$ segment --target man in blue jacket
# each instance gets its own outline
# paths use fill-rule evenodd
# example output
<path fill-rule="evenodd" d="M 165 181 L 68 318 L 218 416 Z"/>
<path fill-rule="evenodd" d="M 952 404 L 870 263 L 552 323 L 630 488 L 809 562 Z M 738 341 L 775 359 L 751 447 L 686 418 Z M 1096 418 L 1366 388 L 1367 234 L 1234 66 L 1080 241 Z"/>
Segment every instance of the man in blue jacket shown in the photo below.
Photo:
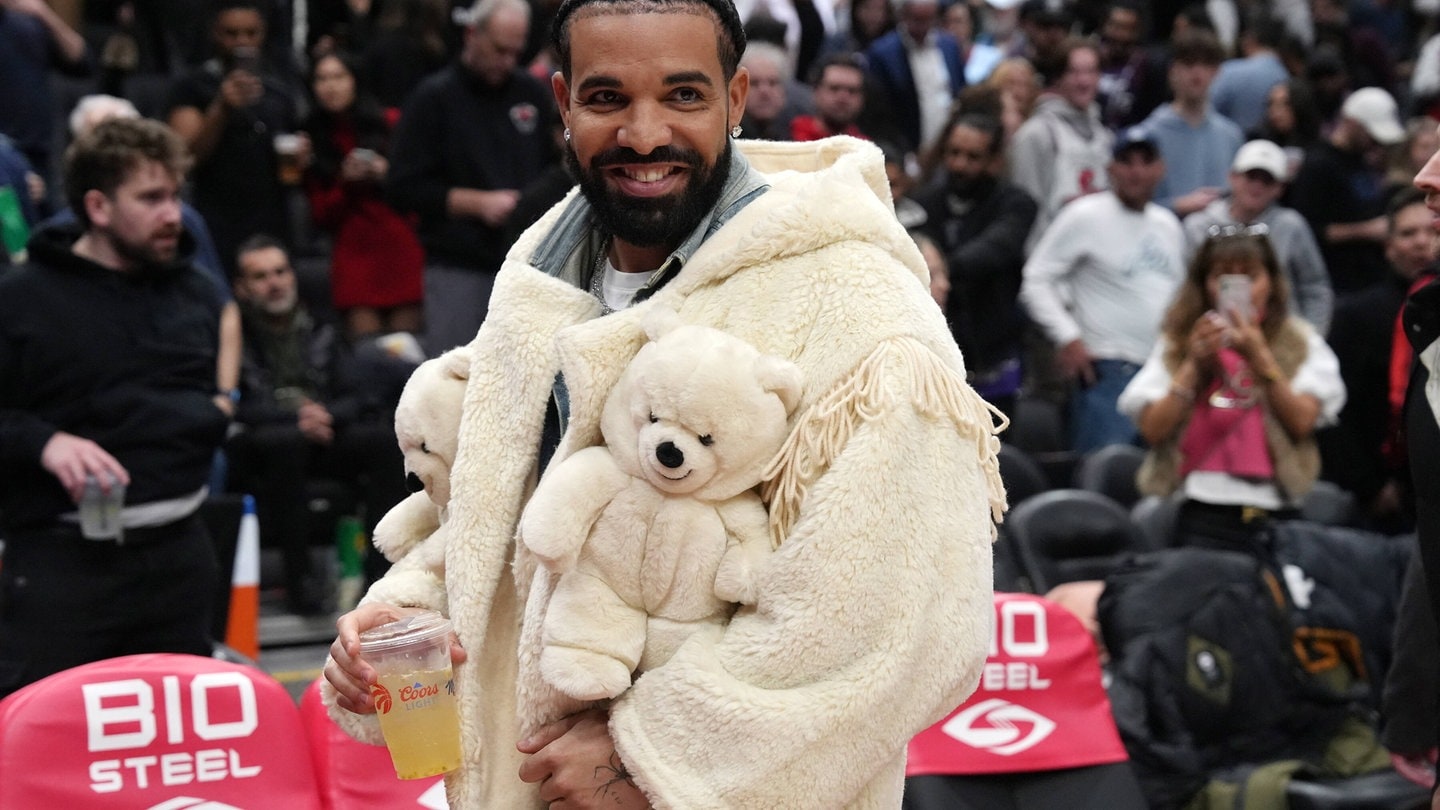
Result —
<path fill-rule="evenodd" d="M 901 0 L 898 6 L 898 24 L 895 29 L 875 41 L 866 51 L 870 76 L 878 91 L 870 97 L 890 104 L 890 115 L 909 151 L 921 150 L 939 135 L 954 99 L 964 85 L 964 63 L 957 40 L 939 28 L 939 6 L 936 0 Z"/>

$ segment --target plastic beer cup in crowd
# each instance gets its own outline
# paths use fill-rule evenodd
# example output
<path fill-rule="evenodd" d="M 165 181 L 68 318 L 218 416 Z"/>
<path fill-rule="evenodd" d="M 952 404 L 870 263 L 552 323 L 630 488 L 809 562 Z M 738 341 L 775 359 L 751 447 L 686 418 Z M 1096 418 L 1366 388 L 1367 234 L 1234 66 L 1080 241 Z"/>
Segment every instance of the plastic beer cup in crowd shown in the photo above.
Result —
<path fill-rule="evenodd" d="M 121 518 L 126 488 L 124 483 L 106 473 L 109 484 L 107 493 L 96 476 L 87 474 L 79 509 L 80 526 L 83 538 L 94 540 L 119 538 L 122 533 Z"/>
<path fill-rule="evenodd" d="M 449 650 L 452 627 L 450 621 L 434 611 L 426 611 L 361 633 L 361 654 L 377 671 L 377 681 L 372 687 L 372 698 L 397 776 L 402 779 L 421 779 L 457 769 L 461 765 L 460 736 L 455 684 Z"/>

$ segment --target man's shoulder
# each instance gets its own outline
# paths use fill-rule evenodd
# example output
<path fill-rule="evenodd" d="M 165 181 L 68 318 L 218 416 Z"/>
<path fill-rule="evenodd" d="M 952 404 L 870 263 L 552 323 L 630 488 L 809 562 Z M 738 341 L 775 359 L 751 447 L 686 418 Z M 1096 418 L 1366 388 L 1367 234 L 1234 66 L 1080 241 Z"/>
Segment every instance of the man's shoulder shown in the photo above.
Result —
<path fill-rule="evenodd" d="M 1150 222 L 1164 233 L 1175 236 L 1183 242 L 1183 226 L 1179 217 L 1169 208 L 1152 201 L 1146 204 L 1144 213 L 1146 220 Z"/>
<path fill-rule="evenodd" d="M 1018 185 L 1001 177 L 996 183 L 990 197 L 997 205 L 1009 207 L 1027 207 L 1038 211 L 1038 203 L 1030 192 Z"/>
<path fill-rule="evenodd" d="M 186 106 L 201 106 L 208 103 L 219 91 L 221 78 L 209 63 L 194 67 L 178 76 L 171 84 L 169 90 L 169 105 L 171 109 Z"/>
<path fill-rule="evenodd" d="M 511 82 L 512 93 L 519 93 L 532 96 L 540 96 L 546 99 L 553 99 L 553 92 L 549 84 L 539 79 L 524 69 L 517 68 L 512 71 Z"/>
<path fill-rule="evenodd" d="M 892 30 L 875 40 L 869 45 L 865 52 L 871 59 L 872 63 L 892 61 L 898 58 L 899 54 L 903 53 L 903 46 L 898 31 Z"/>
<path fill-rule="evenodd" d="M 1208 109 L 1207 123 L 1212 129 L 1226 138 L 1235 141 L 1237 145 L 1245 143 L 1245 136 L 1243 130 L 1230 118 L 1217 110 L 1213 106 Z"/>
<path fill-rule="evenodd" d="M 1293 208 L 1278 204 L 1273 204 L 1263 211 L 1257 219 L 1267 225 L 1272 232 L 1272 237 L 1292 235 L 1299 228 L 1309 229 L 1308 222 L 1300 212 Z"/>
<path fill-rule="evenodd" d="M 33 313 L 41 302 L 65 296 L 74 288 L 64 282 L 68 274 L 60 272 L 47 263 L 32 257 L 26 263 L 0 271 L 0 311 L 7 313 L 0 321 L 22 314 Z M 46 308 L 47 312 L 53 313 L 53 309 Z"/>

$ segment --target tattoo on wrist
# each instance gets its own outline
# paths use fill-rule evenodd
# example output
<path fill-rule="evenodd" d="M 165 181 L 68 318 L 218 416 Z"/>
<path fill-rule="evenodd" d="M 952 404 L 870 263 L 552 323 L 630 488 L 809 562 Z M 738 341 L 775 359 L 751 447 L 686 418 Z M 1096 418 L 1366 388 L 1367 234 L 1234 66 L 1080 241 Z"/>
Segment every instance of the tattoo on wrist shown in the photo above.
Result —
<path fill-rule="evenodd" d="M 595 791 L 595 796 L 609 795 L 613 786 L 622 783 L 628 784 L 631 788 L 637 788 L 632 776 L 624 764 L 619 758 L 618 753 L 612 752 L 608 764 L 597 766 L 594 771 L 596 780 L 609 776 L 607 781 L 597 787 Z"/>

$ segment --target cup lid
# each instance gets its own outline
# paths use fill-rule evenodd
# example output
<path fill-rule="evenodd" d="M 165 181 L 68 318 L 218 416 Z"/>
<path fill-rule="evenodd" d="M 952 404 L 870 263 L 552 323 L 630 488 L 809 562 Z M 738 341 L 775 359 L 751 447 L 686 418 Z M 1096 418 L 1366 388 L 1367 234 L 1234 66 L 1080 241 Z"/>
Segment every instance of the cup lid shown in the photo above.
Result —
<path fill-rule="evenodd" d="M 452 625 L 449 619 L 434 611 L 424 611 L 363 632 L 359 635 L 362 654 L 384 652 L 446 636 L 452 631 Z"/>

